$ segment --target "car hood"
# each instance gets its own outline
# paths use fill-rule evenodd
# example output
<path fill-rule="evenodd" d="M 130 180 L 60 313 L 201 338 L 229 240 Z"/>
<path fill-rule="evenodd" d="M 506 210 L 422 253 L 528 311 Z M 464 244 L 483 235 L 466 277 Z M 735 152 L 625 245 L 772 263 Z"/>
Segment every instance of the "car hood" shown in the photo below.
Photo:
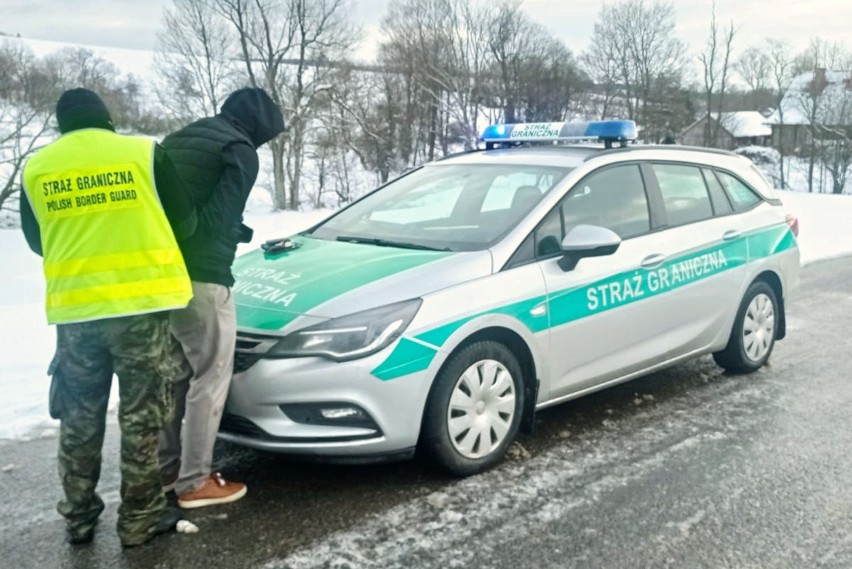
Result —
<path fill-rule="evenodd" d="M 238 258 L 234 265 L 235 284 L 233 290 L 237 312 L 238 327 L 244 331 L 289 331 L 328 319 L 424 295 L 463 282 L 490 274 L 492 270 L 490 251 L 462 252 L 424 251 L 357 243 L 330 241 L 304 236 L 293 237 L 296 247 L 282 253 L 270 254 L 258 249 Z"/>

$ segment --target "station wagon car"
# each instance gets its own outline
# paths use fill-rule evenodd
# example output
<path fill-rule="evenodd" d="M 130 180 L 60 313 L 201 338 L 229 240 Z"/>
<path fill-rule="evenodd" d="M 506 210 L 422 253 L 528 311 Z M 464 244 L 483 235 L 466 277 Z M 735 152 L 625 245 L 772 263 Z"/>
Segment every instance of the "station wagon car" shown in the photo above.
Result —
<path fill-rule="evenodd" d="M 491 125 L 481 137 L 485 148 L 438 160 L 404 174 L 307 230 L 240 257 L 235 264 L 238 338 L 234 375 L 219 437 L 258 449 L 348 461 L 410 458 L 418 448 L 450 473 L 468 476 L 498 463 L 522 426 L 529 426 L 536 411 L 706 353 L 727 371 L 747 373 L 762 367 L 785 332 L 785 301 L 798 280 L 797 224 L 751 161 L 730 152 L 685 147 L 628 144 L 636 135 L 633 121 Z"/>

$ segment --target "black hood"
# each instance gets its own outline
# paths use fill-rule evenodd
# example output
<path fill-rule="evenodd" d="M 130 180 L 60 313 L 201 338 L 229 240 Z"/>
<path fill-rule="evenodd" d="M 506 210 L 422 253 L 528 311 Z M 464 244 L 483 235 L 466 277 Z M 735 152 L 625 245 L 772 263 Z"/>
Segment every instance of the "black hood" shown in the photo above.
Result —
<path fill-rule="evenodd" d="M 285 124 L 281 111 L 265 91 L 258 88 L 243 88 L 234 92 L 226 99 L 221 108 L 221 115 L 227 120 L 246 133 L 257 148 L 285 131 Z"/>
<path fill-rule="evenodd" d="M 110 130 L 114 130 L 110 113 L 101 98 L 93 91 L 81 87 L 64 91 L 56 103 L 56 118 L 60 132 L 64 134 L 76 130 L 91 128 L 98 128 Z"/>

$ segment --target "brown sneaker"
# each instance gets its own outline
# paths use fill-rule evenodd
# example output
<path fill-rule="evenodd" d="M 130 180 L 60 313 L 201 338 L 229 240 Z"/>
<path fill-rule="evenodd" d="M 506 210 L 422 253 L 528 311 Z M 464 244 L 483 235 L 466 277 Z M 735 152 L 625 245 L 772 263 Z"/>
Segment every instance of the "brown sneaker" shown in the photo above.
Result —
<path fill-rule="evenodd" d="M 182 508 L 187 509 L 191 509 L 233 502 L 243 497 L 247 493 L 247 488 L 245 484 L 225 481 L 219 473 L 214 473 L 209 476 L 202 487 L 195 491 L 178 496 L 178 505 Z"/>

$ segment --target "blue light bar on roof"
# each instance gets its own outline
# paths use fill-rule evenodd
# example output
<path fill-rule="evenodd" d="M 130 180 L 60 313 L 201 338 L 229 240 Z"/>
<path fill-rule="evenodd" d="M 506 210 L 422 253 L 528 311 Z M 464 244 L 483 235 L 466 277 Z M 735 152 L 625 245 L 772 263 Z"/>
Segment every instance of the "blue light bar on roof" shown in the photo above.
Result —
<path fill-rule="evenodd" d="M 624 142 L 635 140 L 637 130 L 634 120 L 610 120 L 602 121 L 540 123 L 494 124 L 485 128 L 480 138 L 481 141 L 489 143 L 580 141 L 601 141 L 609 144 L 613 142 Z"/>

